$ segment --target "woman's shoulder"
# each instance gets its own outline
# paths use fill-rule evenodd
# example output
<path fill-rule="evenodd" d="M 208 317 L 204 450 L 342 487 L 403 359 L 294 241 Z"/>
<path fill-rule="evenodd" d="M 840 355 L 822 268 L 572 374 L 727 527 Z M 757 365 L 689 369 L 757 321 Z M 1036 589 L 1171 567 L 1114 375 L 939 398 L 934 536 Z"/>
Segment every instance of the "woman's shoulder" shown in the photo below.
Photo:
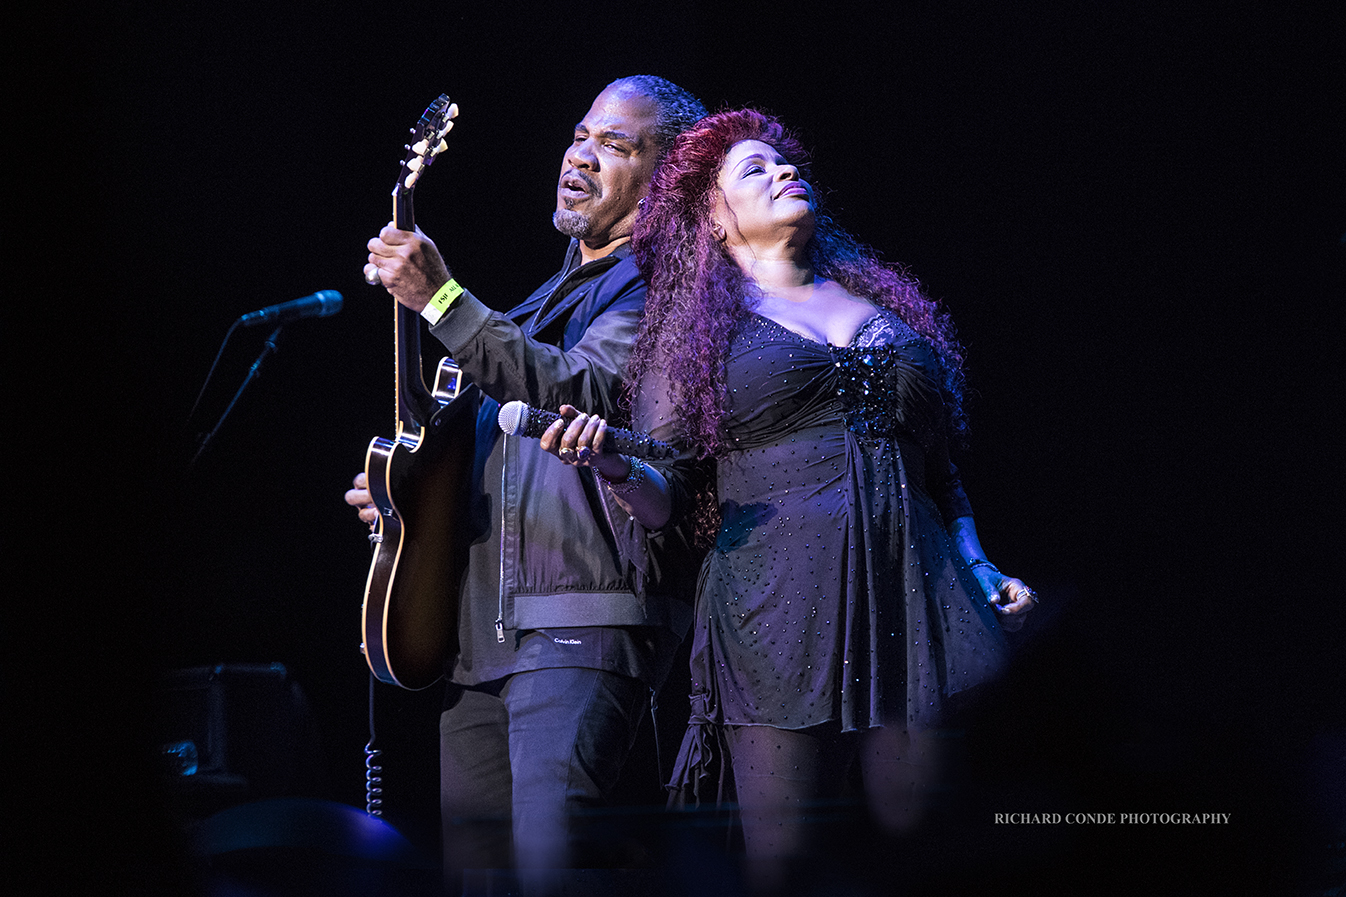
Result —
<path fill-rule="evenodd" d="M 899 346 L 913 344 L 925 345 L 929 342 L 903 320 L 900 314 L 892 309 L 880 306 L 856 335 L 853 345 L 857 347 L 869 347 L 883 345 Z"/>

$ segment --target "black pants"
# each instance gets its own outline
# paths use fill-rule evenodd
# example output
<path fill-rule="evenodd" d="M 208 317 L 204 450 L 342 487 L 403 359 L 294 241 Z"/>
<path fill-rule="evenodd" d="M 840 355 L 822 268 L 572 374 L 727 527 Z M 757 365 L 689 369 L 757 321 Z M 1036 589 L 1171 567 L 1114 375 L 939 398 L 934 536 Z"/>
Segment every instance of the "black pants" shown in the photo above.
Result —
<path fill-rule="evenodd" d="M 503 868 L 510 863 L 511 831 L 514 863 L 522 870 L 564 868 L 571 863 L 572 818 L 577 811 L 601 805 L 615 784 L 636 736 L 650 690 L 636 679 L 592 669 L 558 668 L 516 674 L 483 687 L 462 688 L 440 718 L 442 810 L 446 875 L 451 882 L 466 868 Z"/>

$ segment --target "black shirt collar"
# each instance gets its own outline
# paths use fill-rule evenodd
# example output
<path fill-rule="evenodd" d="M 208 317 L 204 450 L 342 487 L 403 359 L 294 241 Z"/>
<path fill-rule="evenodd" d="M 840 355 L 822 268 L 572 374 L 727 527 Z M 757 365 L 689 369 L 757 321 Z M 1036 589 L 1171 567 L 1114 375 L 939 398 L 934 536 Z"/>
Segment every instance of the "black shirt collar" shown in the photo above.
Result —
<path fill-rule="evenodd" d="M 562 277 L 564 278 L 585 264 L 582 258 L 579 239 L 571 238 L 566 252 L 564 264 L 562 268 Z M 616 247 L 610 254 L 587 264 L 596 264 L 603 263 L 603 268 L 631 255 L 633 250 L 631 240 L 628 240 Z"/>

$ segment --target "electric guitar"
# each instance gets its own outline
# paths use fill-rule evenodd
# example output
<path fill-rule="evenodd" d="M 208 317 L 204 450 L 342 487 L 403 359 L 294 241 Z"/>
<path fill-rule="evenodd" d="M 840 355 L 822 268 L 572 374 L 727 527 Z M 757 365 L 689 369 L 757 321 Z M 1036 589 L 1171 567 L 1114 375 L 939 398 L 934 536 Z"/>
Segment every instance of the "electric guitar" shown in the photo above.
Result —
<path fill-rule="evenodd" d="M 394 303 L 396 434 L 393 439 L 374 438 L 368 447 L 365 468 L 372 500 L 380 514 L 371 538 L 375 548 L 366 584 L 362 617 L 362 651 L 373 674 L 381 681 L 414 690 L 427 687 L 442 677 L 445 661 L 456 653 L 458 594 L 466 561 L 466 539 L 456 536 L 471 474 L 473 447 L 470 428 L 476 415 L 458 369 L 448 357 L 440 362 L 433 389 L 425 384 L 420 347 L 420 315 L 400 303 Z M 415 126 L 393 195 L 393 222 L 400 230 L 414 230 L 413 195 L 416 183 L 433 160 L 446 148 L 445 138 L 459 109 L 443 94 L 427 108 Z"/>

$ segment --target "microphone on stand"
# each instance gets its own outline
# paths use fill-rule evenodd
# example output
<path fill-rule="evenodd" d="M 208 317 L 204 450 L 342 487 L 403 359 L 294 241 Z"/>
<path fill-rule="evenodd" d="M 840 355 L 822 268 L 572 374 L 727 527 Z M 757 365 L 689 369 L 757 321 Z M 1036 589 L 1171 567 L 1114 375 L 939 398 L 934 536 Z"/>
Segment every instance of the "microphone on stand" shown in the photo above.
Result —
<path fill-rule="evenodd" d="M 243 315 L 238 322 L 241 326 L 248 327 L 266 324 L 283 324 L 295 320 L 311 317 L 326 317 L 341 311 L 343 298 L 339 292 L 332 290 L 322 290 L 305 297 L 274 305 Z"/>
<path fill-rule="evenodd" d="M 323 290 L 302 298 L 270 306 L 241 316 L 228 330 L 188 416 L 189 423 L 194 417 L 227 344 L 236 328 L 267 324 L 276 327 L 264 342 L 264 347 L 242 383 L 212 429 L 199 437 L 197 451 L 187 465 L 191 468 L 204 451 L 249 384 L 258 377 L 260 369 L 265 360 L 278 351 L 278 341 L 283 325 L 294 320 L 310 317 L 325 317 L 337 313 L 342 308 L 343 298 L 339 291 Z"/>
<path fill-rule="evenodd" d="M 502 431 L 508 435 L 539 439 L 553 423 L 560 418 L 558 414 L 533 408 L 521 401 L 511 401 L 502 406 L 498 416 L 498 422 Z M 624 429 L 609 427 L 606 432 L 604 443 L 605 450 L 643 459 L 664 459 L 673 457 L 677 452 L 671 445 L 655 440 L 648 435 L 635 433 Z"/>

